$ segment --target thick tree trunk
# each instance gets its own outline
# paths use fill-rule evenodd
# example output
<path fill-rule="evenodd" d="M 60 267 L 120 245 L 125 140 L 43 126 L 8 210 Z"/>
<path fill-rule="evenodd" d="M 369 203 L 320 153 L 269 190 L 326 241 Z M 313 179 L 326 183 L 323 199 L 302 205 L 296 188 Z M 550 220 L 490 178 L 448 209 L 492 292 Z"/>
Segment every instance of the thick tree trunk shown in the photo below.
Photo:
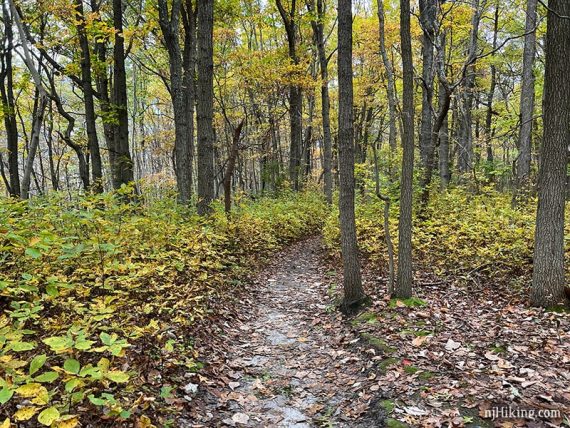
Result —
<path fill-rule="evenodd" d="M 535 78 L 533 69 L 536 49 L 536 34 L 535 30 L 537 22 L 537 6 L 538 0 L 527 0 L 524 49 L 523 54 L 523 70 L 521 88 L 520 111 L 520 118 L 519 153 L 516 167 L 517 181 L 517 187 L 521 188 L 526 186 L 530 175 L 532 134 L 535 92 Z"/>
<path fill-rule="evenodd" d="M 410 0 L 400 0 L 400 32 L 403 70 L 403 107 L 402 111 L 403 129 L 402 141 L 403 145 L 403 153 L 400 192 L 400 206 L 398 254 L 398 263 L 397 278 L 394 293 L 395 297 L 406 298 L 410 297 L 412 293 L 413 274 L 412 265 L 412 203 L 414 156 L 414 111 L 413 88 L 413 70 L 410 25 Z"/>
<path fill-rule="evenodd" d="M 442 125 L 439 131 L 438 139 L 439 137 L 439 167 L 440 185 L 442 189 L 446 189 L 448 186 L 451 178 L 450 167 L 450 157 L 449 153 L 450 149 L 449 144 L 449 134 L 448 113 L 446 113 L 443 119 Z M 441 112 L 447 99 L 446 91 L 442 84 L 439 84 L 438 108 Z"/>
<path fill-rule="evenodd" d="M 341 246 L 344 277 L 343 281 L 344 295 L 342 306 L 345 311 L 349 311 L 360 305 L 366 298 L 362 286 L 355 222 L 355 182 L 354 175 L 353 82 L 352 59 L 352 9 L 351 0 L 338 0 L 338 70 L 339 92 L 339 111 L 338 122 L 340 190 L 339 203 L 339 208 L 341 235 Z"/>
<path fill-rule="evenodd" d="M 434 47 L 436 32 L 437 0 L 420 0 L 420 22 L 423 30 L 422 45 L 422 103 L 420 137 L 419 139 L 420 153 L 424 168 L 429 168 L 428 162 L 432 148 L 432 110 L 434 67 Z"/>
<path fill-rule="evenodd" d="M 538 206 L 535 235 L 534 266 L 531 293 L 531 303 L 536 306 L 550 307 L 562 304 L 565 300 L 564 290 L 565 284 L 564 253 L 564 224 L 566 173 L 568 161 L 568 147 L 570 140 L 570 83 L 568 77 L 570 70 L 570 19 L 570 2 L 566 0 L 550 0 L 548 4 L 546 46 L 546 55 L 543 111 L 544 133 L 538 180 Z"/>
<path fill-rule="evenodd" d="M 213 32 L 214 0 L 204 0 L 198 2 L 197 8 L 198 36 L 197 44 L 198 50 L 198 64 L 197 99 L 198 169 L 198 201 L 197 208 L 200 215 L 211 213 L 211 203 L 215 196 L 214 155 L 213 103 Z"/>
<path fill-rule="evenodd" d="M 19 171 L 18 148 L 18 132 L 15 109 L 15 102 L 13 90 L 13 67 L 12 63 L 13 45 L 13 40 L 12 17 L 5 2 L 3 2 L 4 42 L 6 47 L 3 52 L 2 70 L 0 76 L 0 91 L 2 104 L 4 107 L 4 122 L 6 135 L 8 154 L 9 188 L 10 195 L 14 197 L 19 197 L 21 192 Z"/>
<path fill-rule="evenodd" d="M 328 61 L 326 51 L 324 36 L 324 19 L 326 11 L 325 8 L 325 0 L 316 0 L 316 19 L 311 21 L 312 27 L 317 48 L 321 79 L 321 100 L 323 139 L 323 167 L 324 193 L 328 204 L 332 204 L 332 193 L 333 189 L 332 174 L 332 145 L 330 115 L 330 100 L 328 82 Z M 314 0 L 312 0 L 307 3 L 310 11 L 314 13 L 315 9 Z"/>
<path fill-rule="evenodd" d="M 113 179 L 113 188 L 118 189 L 124 184 L 128 184 L 134 181 L 133 163 L 130 152 L 129 143 L 129 129 L 127 87 L 125 63 L 125 51 L 122 19 L 123 15 L 122 0 L 113 0 L 113 23 L 116 31 L 113 55 L 113 93 L 112 102 L 116 117 L 116 124 L 114 125 L 113 140 L 114 160 L 111 164 Z"/>
<path fill-rule="evenodd" d="M 397 122 L 396 105 L 397 105 L 394 73 L 392 64 L 388 57 L 385 42 L 385 16 L 384 12 L 383 1 L 379 0 L 377 3 L 378 7 L 377 11 L 379 23 L 379 43 L 380 51 L 387 78 L 387 90 L 389 114 L 389 145 L 392 151 L 396 149 L 397 127 Z"/>
<path fill-rule="evenodd" d="M 91 167 L 92 187 L 93 191 L 99 193 L 103 191 L 103 185 L 102 162 L 97 132 L 96 125 L 96 117 L 94 99 L 94 93 L 92 85 L 91 60 L 90 49 L 85 26 L 85 19 L 83 5 L 83 0 L 74 0 L 77 15 L 76 24 L 81 53 L 81 76 L 82 90 L 84 95 L 85 117 L 85 121 L 89 153 Z"/>
<path fill-rule="evenodd" d="M 180 45 L 180 19 L 182 11 L 182 5 L 181 0 L 174 0 L 169 14 L 166 0 L 159 0 L 158 4 L 159 14 L 159 22 L 164 39 L 164 43 L 169 56 L 170 80 L 170 93 L 173 105 L 175 134 L 174 151 L 174 161 L 178 192 L 178 201 L 182 204 L 187 204 L 190 200 L 192 192 L 193 105 L 194 98 L 193 63 L 193 52 L 195 48 L 194 25 L 193 11 L 191 1 L 188 0 L 184 10 L 185 32 L 185 45 L 183 49 Z"/>

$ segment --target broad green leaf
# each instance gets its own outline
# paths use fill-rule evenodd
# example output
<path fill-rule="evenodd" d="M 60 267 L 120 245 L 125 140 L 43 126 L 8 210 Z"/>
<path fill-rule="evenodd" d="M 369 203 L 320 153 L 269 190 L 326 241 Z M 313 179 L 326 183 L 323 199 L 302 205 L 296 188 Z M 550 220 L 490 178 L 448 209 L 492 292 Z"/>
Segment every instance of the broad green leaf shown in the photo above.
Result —
<path fill-rule="evenodd" d="M 34 378 L 36 382 L 44 383 L 48 383 L 52 382 L 57 379 L 59 376 L 58 372 L 52 371 L 48 371 Z"/>
<path fill-rule="evenodd" d="M 126 373 L 118 370 L 112 370 L 105 373 L 105 377 L 110 380 L 117 383 L 124 383 L 128 382 L 130 376 Z"/>
<path fill-rule="evenodd" d="M 70 349 L 73 345 L 73 340 L 66 336 L 53 336 L 43 340 L 44 343 L 50 347 L 53 351 L 58 352 L 64 351 Z"/>
<path fill-rule="evenodd" d="M 35 259 L 39 258 L 42 254 L 41 253 L 37 248 L 29 247 L 30 248 L 26 248 L 25 253 L 26 255 Z"/>
<path fill-rule="evenodd" d="M 49 426 L 60 417 L 60 413 L 56 407 L 52 406 L 52 407 L 47 408 L 41 412 L 38 416 L 38 422 L 39 422 L 44 425 Z"/>
<path fill-rule="evenodd" d="M 65 387 L 65 391 L 69 393 L 70 393 L 78 386 L 82 383 L 80 379 L 76 378 L 74 378 L 66 382 Z"/>
<path fill-rule="evenodd" d="M 31 342 L 11 342 L 10 345 L 11 349 L 16 352 L 20 352 L 27 351 L 31 350 L 35 348 L 35 344 Z"/>
<path fill-rule="evenodd" d="M 78 374 L 80 370 L 80 363 L 76 359 L 68 358 L 64 363 L 64 369 L 69 372 L 74 374 Z"/>
<path fill-rule="evenodd" d="M 97 406 L 101 406 L 106 404 L 106 400 L 99 398 L 96 397 L 92 394 L 88 396 L 88 398 L 92 404 L 96 405 Z"/>
<path fill-rule="evenodd" d="M 0 404 L 4 404 L 10 400 L 14 393 L 14 390 L 9 389 L 5 387 L 1 389 L 0 390 Z"/>
<path fill-rule="evenodd" d="M 36 373 L 45 363 L 47 359 L 47 358 L 46 354 L 42 354 L 35 357 L 34 357 L 30 364 L 29 371 L 29 375 L 32 375 Z"/>

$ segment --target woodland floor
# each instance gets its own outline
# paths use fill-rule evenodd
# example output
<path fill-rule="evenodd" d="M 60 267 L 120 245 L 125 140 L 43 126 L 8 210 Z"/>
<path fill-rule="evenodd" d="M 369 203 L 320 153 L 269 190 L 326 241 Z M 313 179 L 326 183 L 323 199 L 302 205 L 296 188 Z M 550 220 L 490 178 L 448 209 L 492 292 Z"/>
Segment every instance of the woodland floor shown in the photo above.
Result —
<path fill-rule="evenodd" d="M 357 317 L 346 318 L 336 310 L 334 302 L 339 292 L 335 284 L 340 283 L 337 271 L 325 257 L 317 237 L 293 245 L 279 254 L 253 281 L 253 293 L 241 298 L 239 304 L 218 321 L 217 332 L 197 339 L 196 346 L 208 363 L 204 370 L 191 378 L 187 388 L 190 413 L 178 422 L 181 426 L 294 427 L 330 426 L 339 427 L 431 427 L 446 426 L 517 427 L 565 426 L 570 416 L 570 319 L 569 315 L 528 309 L 522 293 L 483 286 L 477 283 L 451 283 L 423 275 L 416 278 L 418 300 L 391 301 L 386 298 L 386 280 L 373 272 L 365 271 L 365 286 L 374 303 Z M 563 418 L 535 419 L 514 417 L 492 421 L 485 417 L 485 410 L 509 405 L 514 409 L 559 411 Z"/>

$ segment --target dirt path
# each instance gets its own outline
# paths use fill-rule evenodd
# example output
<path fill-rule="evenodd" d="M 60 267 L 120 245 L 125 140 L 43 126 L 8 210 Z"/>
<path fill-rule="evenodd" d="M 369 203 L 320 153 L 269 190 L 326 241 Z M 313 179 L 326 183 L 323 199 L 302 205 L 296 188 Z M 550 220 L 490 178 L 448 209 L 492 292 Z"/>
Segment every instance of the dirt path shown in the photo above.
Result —
<path fill-rule="evenodd" d="M 366 409 L 371 396 L 361 391 L 367 380 L 366 361 L 347 348 L 355 339 L 347 329 L 342 327 L 342 318 L 330 305 L 326 273 L 321 271 L 323 264 L 319 257 L 319 240 L 312 239 L 298 243 L 285 251 L 257 278 L 261 286 L 256 301 L 256 309 L 226 331 L 225 340 L 232 344 L 218 378 L 210 381 L 205 395 L 195 401 L 199 410 L 195 416 L 206 426 L 291 427 L 300 428 L 314 426 L 355 426 L 354 419 Z"/>

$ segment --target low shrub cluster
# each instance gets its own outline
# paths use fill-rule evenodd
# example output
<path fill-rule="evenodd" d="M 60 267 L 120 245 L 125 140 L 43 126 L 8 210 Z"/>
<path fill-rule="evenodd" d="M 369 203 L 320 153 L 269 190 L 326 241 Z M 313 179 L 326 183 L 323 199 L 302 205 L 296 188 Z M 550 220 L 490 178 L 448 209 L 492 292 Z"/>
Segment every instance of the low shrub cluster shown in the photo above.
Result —
<path fill-rule="evenodd" d="M 116 426 L 123 421 L 136 419 L 138 426 L 149 426 L 157 407 L 173 397 L 177 385 L 169 384 L 165 375 L 173 370 L 196 371 L 200 366 L 187 331 L 197 319 L 213 315 L 211 302 L 232 296 L 244 278 L 265 258 L 286 243 L 317 231 L 327 214 L 327 208 L 319 194 L 309 192 L 241 204 L 228 218 L 218 206 L 210 218 L 202 219 L 188 209 L 177 206 L 170 200 L 156 201 L 147 206 L 121 203 L 115 194 L 68 200 L 61 194 L 26 202 L 0 199 L 0 427 L 5 428 L 17 422 L 59 427 L 71 427 L 96 419 L 95 426 Z M 148 383 L 153 367 L 159 367 L 162 380 Z M 168 420 L 160 420 L 160 426 L 168 426 Z"/>
<path fill-rule="evenodd" d="M 487 189 L 476 195 L 459 188 L 434 195 L 426 212 L 421 219 L 416 215 L 414 220 L 413 243 L 414 259 L 419 268 L 429 270 L 441 276 L 467 277 L 476 273 L 493 282 L 514 285 L 527 285 L 531 274 L 536 204 L 534 200 L 513 209 L 510 195 Z M 387 269 L 387 258 L 383 224 L 383 202 L 369 198 L 360 200 L 357 206 L 356 218 L 360 249 L 376 268 Z M 339 233 L 337 215 L 332 212 L 324 227 L 325 240 L 332 254 L 338 251 Z M 398 207 L 396 203 L 391 207 L 390 218 L 391 236 L 397 249 L 397 225 Z M 566 230 L 566 254 L 570 260 L 570 213 L 567 213 Z"/>

